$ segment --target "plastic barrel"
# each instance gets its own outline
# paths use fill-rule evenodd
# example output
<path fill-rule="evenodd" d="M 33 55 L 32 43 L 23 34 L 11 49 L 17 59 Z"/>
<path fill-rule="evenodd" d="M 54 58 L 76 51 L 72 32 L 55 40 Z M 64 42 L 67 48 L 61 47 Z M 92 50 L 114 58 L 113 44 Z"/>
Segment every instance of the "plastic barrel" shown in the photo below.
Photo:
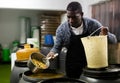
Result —
<path fill-rule="evenodd" d="M 54 78 L 52 79 L 47 79 L 40 82 L 43 83 L 88 83 L 82 80 L 69 78 Z"/>
<path fill-rule="evenodd" d="M 22 73 L 23 73 L 28 70 L 30 69 L 27 67 L 27 61 L 17 61 L 16 59 L 15 64 L 11 72 L 10 79 L 10 83 L 18 83 L 20 79 L 21 76 L 22 78 Z"/>
<path fill-rule="evenodd" d="M 21 80 L 20 78 L 19 83 L 41 83 L 41 81 L 49 79 L 58 78 L 64 77 L 64 74 L 62 73 L 58 73 L 52 70 L 40 70 L 42 71 L 35 73 L 30 72 L 32 71 L 25 71 L 22 75 Z"/>
<path fill-rule="evenodd" d="M 88 83 L 120 83 L 120 73 L 118 72 L 120 72 L 119 68 L 105 68 L 107 69 L 100 70 L 96 70 L 92 69 L 94 70 L 90 69 L 85 69 L 84 68 L 83 73 L 80 78 L 80 79 L 86 81 Z"/>

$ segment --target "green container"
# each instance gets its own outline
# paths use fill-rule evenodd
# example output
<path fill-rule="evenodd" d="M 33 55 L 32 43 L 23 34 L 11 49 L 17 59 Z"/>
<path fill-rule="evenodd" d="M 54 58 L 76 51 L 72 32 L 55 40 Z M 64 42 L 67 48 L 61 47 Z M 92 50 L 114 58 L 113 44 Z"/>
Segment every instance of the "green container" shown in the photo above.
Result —
<path fill-rule="evenodd" d="M 0 43 L 0 63 L 2 60 L 2 45 Z"/>
<path fill-rule="evenodd" d="M 3 48 L 2 53 L 2 60 L 6 62 L 7 60 L 7 62 L 10 61 L 10 49 L 8 48 Z"/>

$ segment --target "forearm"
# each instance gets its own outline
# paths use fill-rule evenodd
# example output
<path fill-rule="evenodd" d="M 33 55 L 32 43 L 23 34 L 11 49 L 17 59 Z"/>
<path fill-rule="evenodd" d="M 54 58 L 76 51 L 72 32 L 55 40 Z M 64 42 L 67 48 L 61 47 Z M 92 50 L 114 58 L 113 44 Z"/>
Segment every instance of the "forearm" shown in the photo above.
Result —
<path fill-rule="evenodd" d="M 60 52 L 62 48 L 62 46 L 54 45 L 52 49 L 51 48 L 50 52 L 59 53 L 60 53 Z"/>

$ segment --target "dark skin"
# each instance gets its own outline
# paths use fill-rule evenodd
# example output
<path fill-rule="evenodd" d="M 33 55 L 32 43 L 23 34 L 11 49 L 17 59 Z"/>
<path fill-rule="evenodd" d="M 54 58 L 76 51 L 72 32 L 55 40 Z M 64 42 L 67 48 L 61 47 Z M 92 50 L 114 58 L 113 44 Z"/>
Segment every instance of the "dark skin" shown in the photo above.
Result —
<path fill-rule="evenodd" d="M 81 25 L 82 21 L 83 13 L 78 11 L 79 10 L 73 11 L 71 11 L 67 10 L 67 16 L 69 24 L 73 27 L 77 28 Z"/>

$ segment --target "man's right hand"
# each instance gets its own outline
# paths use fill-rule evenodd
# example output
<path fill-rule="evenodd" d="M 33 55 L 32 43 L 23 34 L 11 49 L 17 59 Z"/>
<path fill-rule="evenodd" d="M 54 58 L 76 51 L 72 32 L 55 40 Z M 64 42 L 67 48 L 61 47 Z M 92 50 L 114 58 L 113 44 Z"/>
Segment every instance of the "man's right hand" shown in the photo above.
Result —
<path fill-rule="evenodd" d="M 57 56 L 53 56 L 56 54 L 53 52 L 49 52 L 47 55 L 47 57 L 51 57 L 53 59 Z"/>

